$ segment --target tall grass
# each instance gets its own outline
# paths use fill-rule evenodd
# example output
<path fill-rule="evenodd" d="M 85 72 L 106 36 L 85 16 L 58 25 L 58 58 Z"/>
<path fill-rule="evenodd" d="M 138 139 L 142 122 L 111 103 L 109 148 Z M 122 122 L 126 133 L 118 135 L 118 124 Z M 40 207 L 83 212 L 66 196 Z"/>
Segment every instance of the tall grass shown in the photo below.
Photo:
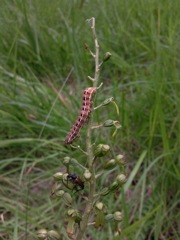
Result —
<path fill-rule="evenodd" d="M 57 169 L 62 168 L 61 159 L 69 153 L 63 144 L 66 133 L 78 114 L 79 102 L 83 88 L 90 85 L 87 76 L 92 74 L 93 63 L 88 53 L 84 49 L 84 42 L 93 47 L 93 40 L 84 20 L 93 16 L 96 18 L 96 26 L 100 47 L 101 57 L 107 49 L 113 56 L 111 61 L 104 66 L 101 74 L 104 84 L 99 102 L 109 96 L 114 96 L 120 109 L 122 130 L 119 136 L 115 140 L 107 139 L 111 144 L 115 145 L 116 153 L 122 152 L 126 155 L 129 180 L 120 199 L 106 199 L 112 211 L 116 205 L 124 210 L 124 218 L 121 239 L 178 239 L 178 213 L 179 195 L 178 185 L 180 177 L 178 163 L 180 137 L 179 112 L 180 100 L 179 96 L 180 74 L 179 54 L 180 46 L 180 22 L 179 1 L 162 0 L 158 1 L 131 0 L 97 1 L 28 1 L 12 0 L 1 2 L 0 15 L 0 90 L 1 106 L 0 110 L 1 124 L 1 139 L 0 144 L 1 150 L 0 171 L 1 191 L 0 198 L 2 215 L 1 219 L 0 234 L 0 239 L 33 239 L 36 228 L 47 227 L 56 229 L 64 235 L 63 224 L 63 206 L 49 199 L 50 188 L 52 184 L 51 177 Z M 108 226 L 98 234 L 91 227 L 89 232 L 94 239 L 113 239 L 112 227 Z M 38 163 L 29 176 L 25 175 L 26 170 L 33 162 Z M 83 156 L 75 151 L 70 154 L 83 162 Z M 98 122 L 103 121 L 104 117 L 100 110 L 96 116 Z M 66 84 L 62 85 L 72 68 L 72 73 Z M 83 148 L 83 131 L 79 140 Z M 53 104 L 53 109 L 47 121 L 47 116 Z M 112 116 L 112 112 L 105 111 L 107 115 Z M 60 93 L 54 105 L 57 94 L 61 88 Z M 103 132 L 105 138 L 107 133 Z"/>

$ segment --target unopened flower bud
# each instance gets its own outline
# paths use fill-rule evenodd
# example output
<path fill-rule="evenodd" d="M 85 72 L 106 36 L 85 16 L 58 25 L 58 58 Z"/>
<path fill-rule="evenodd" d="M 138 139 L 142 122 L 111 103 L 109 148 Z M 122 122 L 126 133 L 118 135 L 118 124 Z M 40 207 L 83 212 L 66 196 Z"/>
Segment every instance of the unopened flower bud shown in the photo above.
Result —
<path fill-rule="evenodd" d="M 106 155 L 110 150 L 110 146 L 108 145 L 103 144 L 99 144 L 96 148 L 94 154 L 96 157 L 101 157 Z"/>
<path fill-rule="evenodd" d="M 111 103 L 114 99 L 112 96 L 111 98 L 109 98 L 105 100 L 104 101 L 102 104 L 102 106 L 105 106 Z"/>
<path fill-rule="evenodd" d="M 68 206 L 72 204 L 73 200 L 71 196 L 68 192 L 65 192 L 63 195 L 63 199 L 64 201 Z"/>
<path fill-rule="evenodd" d="M 58 172 L 53 175 L 54 181 L 58 182 L 62 180 L 63 178 L 63 173 L 59 172 Z"/>
<path fill-rule="evenodd" d="M 90 180 L 92 175 L 90 171 L 87 169 L 86 169 L 84 173 L 84 178 L 87 182 L 88 181 Z"/>
<path fill-rule="evenodd" d="M 108 188 L 104 188 L 101 193 L 101 195 L 105 196 L 109 194 L 109 193 L 114 191 L 120 187 L 119 183 L 116 181 L 114 181 Z"/>
<path fill-rule="evenodd" d="M 122 185 L 126 182 L 127 178 L 126 180 L 126 175 L 122 174 L 120 174 L 116 177 L 116 181 L 120 184 Z"/>
<path fill-rule="evenodd" d="M 68 183 L 71 181 L 68 182 L 68 177 L 67 179 L 68 173 L 64 173 L 66 174 L 63 174 L 63 178 L 62 181 L 65 186 L 67 186 L 67 182 Z"/>
<path fill-rule="evenodd" d="M 56 192 L 61 189 L 61 184 L 60 184 L 57 182 L 55 182 L 52 187 L 51 190 L 51 197 L 53 197 Z"/>
<path fill-rule="evenodd" d="M 119 211 L 118 211 L 113 214 L 114 220 L 119 222 L 122 221 L 123 217 L 122 213 Z"/>
<path fill-rule="evenodd" d="M 123 159 L 125 157 L 121 154 L 120 154 L 116 156 L 116 159 L 119 160 Z"/>
<path fill-rule="evenodd" d="M 60 240 L 60 235 L 56 232 L 57 231 L 52 230 L 48 231 L 48 239 L 51 240 Z"/>
<path fill-rule="evenodd" d="M 114 220 L 114 215 L 112 214 L 108 214 L 105 216 L 105 220 L 108 222 Z"/>
<path fill-rule="evenodd" d="M 64 194 L 66 192 L 64 190 L 60 190 L 56 192 L 56 196 L 61 198 Z"/>
<path fill-rule="evenodd" d="M 70 162 L 71 158 L 69 157 L 64 157 L 63 160 L 63 164 L 66 166 L 70 164 Z"/>
<path fill-rule="evenodd" d="M 125 161 L 124 160 L 124 156 L 120 154 L 116 156 L 116 158 L 117 164 L 122 165 L 124 165 Z"/>
<path fill-rule="evenodd" d="M 106 187 L 102 189 L 101 194 L 101 195 L 105 196 L 108 195 L 110 191 L 109 188 Z"/>
<path fill-rule="evenodd" d="M 104 55 L 103 60 L 103 62 L 108 61 L 112 55 L 110 52 L 106 52 Z"/>
<path fill-rule="evenodd" d="M 46 239 L 47 237 L 47 233 L 49 232 L 45 229 L 41 229 L 37 231 L 37 235 L 38 239 Z"/>
<path fill-rule="evenodd" d="M 116 160 L 114 159 L 109 160 L 106 164 L 105 163 L 104 169 L 109 170 L 110 170 L 116 167 Z"/>
<path fill-rule="evenodd" d="M 114 121 L 112 120 L 107 120 L 103 123 L 103 127 L 112 127 L 114 125 Z"/>
<path fill-rule="evenodd" d="M 85 50 L 89 50 L 89 47 L 87 43 L 85 43 L 84 46 Z"/>
<path fill-rule="evenodd" d="M 111 192 L 112 191 L 113 191 L 119 188 L 119 183 L 116 181 L 114 181 L 110 186 L 109 188 Z"/>

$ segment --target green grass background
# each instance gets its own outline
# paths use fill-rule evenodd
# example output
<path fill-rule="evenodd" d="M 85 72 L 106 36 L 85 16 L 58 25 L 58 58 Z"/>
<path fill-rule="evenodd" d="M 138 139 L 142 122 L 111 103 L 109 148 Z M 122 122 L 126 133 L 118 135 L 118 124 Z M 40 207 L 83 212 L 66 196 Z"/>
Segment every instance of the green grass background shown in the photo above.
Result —
<path fill-rule="evenodd" d="M 84 42 L 93 50 L 94 46 L 91 30 L 85 20 L 94 16 L 96 20 L 96 29 L 100 47 L 100 59 L 109 50 L 112 54 L 112 58 L 101 68 L 100 81 L 105 84 L 98 94 L 96 104 L 111 96 L 115 98 L 120 111 L 120 122 L 122 127 L 116 138 L 112 140 L 107 130 L 97 131 L 97 142 L 109 143 L 114 149 L 113 154 L 124 154 L 127 164 L 128 181 L 124 188 L 124 194 L 108 197 L 104 200 L 108 208 L 108 214 L 117 210 L 122 210 L 124 214 L 121 237 L 114 238 L 113 224 L 107 225 L 100 232 L 90 226 L 88 232 L 92 239 L 112 239 L 145 240 L 178 239 L 179 195 L 179 188 L 180 175 L 178 163 L 180 136 L 179 112 L 180 100 L 179 96 L 180 86 L 180 20 L 179 1 L 159 0 L 98 0 L 89 1 L 77 0 L 72 1 L 62 0 L 36 0 L 32 1 L 20 0 L 1 1 L 0 14 L 0 129 L 0 208 L 1 214 L 0 239 L 35 239 L 36 229 L 43 228 L 54 229 L 62 234 L 62 239 L 67 239 L 64 226 L 64 206 L 57 201 L 51 200 L 49 196 L 52 184 L 52 175 L 59 170 L 64 170 L 62 163 L 62 157 L 70 155 L 85 164 L 86 160 L 80 152 L 70 152 L 64 147 L 63 142 L 68 130 L 76 118 L 81 104 L 80 99 L 84 88 L 92 85 L 86 76 L 93 75 L 94 61 L 84 49 Z M 116 111 L 109 106 L 98 111 L 95 115 L 95 121 L 99 123 L 109 119 L 117 120 Z M 26 170 L 34 161 L 37 165 L 27 177 Z M 84 148 L 85 127 L 78 142 Z M 106 180 L 106 174 L 98 183 L 98 189 Z M 73 171 L 79 173 L 79 169 L 75 166 Z M 70 71 L 72 76 L 65 81 Z"/>

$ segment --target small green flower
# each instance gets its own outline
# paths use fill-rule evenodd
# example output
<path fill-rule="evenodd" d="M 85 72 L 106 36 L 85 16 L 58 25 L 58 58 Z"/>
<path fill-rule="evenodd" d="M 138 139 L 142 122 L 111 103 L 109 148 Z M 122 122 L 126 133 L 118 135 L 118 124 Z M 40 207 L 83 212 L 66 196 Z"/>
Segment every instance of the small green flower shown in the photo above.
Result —
<path fill-rule="evenodd" d="M 66 174 L 63 174 L 63 180 L 62 181 L 65 186 L 70 189 L 73 189 L 74 187 L 74 183 L 73 185 L 72 181 L 69 180 L 68 182 L 68 178 L 66 177 L 68 177 L 68 173 L 64 173 Z"/>
<path fill-rule="evenodd" d="M 122 213 L 120 211 L 116 211 L 113 215 L 115 221 L 119 222 L 122 221 L 123 217 Z"/>
<path fill-rule="evenodd" d="M 120 184 L 123 185 L 127 180 L 126 175 L 122 174 L 120 174 L 116 177 L 116 181 Z"/>
<path fill-rule="evenodd" d="M 70 163 L 71 158 L 67 156 L 68 157 L 64 157 L 63 160 L 63 164 L 66 166 L 68 166 Z"/>
<path fill-rule="evenodd" d="M 81 221 L 82 217 L 78 210 L 76 209 L 72 209 L 74 208 L 70 209 L 69 209 L 67 213 L 68 217 L 75 220 L 75 222 L 79 222 L 78 223 Z"/>
<path fill-rule="evenodd" d="M 58 182 L 62 180 L 63 178 L 63 173 L 59 172 L 58 172 L 54 174 L 53 177 L 55 182 Z"/>
<path fill-rule="evenodd" d="M 87 169 L 86 169 L 84 173 L 84 180 L 89 181 L 90 180 L 92 175 L 90 171 Z"/>
<path fill-rule="evenodd" d="M 103 62 L 105 62 L 109 60 L 112 55 L 110 52 L 106 52 L 104 55 L 103 60 Z"/>
<path fill-rule="evenodd" d="M 103 127 L 110 127 L 114 126 L 114 121 L 112 120 L 107 120 L 103 123 Z"/>
<path fill-rule="evenodd" d="M 50 231 L 48 231 L 48 240 L 60 240 L 60 236 L 56 231 L 52 230 Z"/>
<path fill-rule="evenodd" d="M 95 227 L 104 226 L 105 222 L 105 213 L 104 215 L 105 211 L 105 207 L 103 203 L 101 202 L 96 202 L 95 207 L 96 216 L 95 221 Z"/>
<path fill-rule="evenodd" d="M 61 196 L 62 198 L 65 192 L 64 190 L 60 190 L 56 192 L 56 196 L 61 198 Z"/>
<path fill-rule="evenodd" d="M 119 188 L 119 183 L 116 181 L 114 181 L 109 187 L 110 191 L 113 191 Z"/>
<path fill-rule="evenodd" d="M 99 144 L 96 148 L 94 152 L 95 157 L 100 157 L 105 156 L 108 152 L 109 154 L 110 148 L 110 146 L 108 145 L 103 144 Z"/>
<path fill-rule="evenodd" d="M 95 207 L 96 210 L 102 211 L 104 208 L 104 204 L 101 202 L 96 202 Z"/>
<path fill-rule="evenodd" d="M 115 158 L 118 165 L 124 165 L 125 162 L 124 157 L 122 154 L 120 154 L 115 157 L 117 158 Z"/>
<path fill-rule="evenodd" d="M 66 205 L 70 206 L 72 204 L 73 200 L 71 196 L 68 192 L 65 192 L 63 196 L 63 199 Z"/>
<path fill-rule="evenodd" d="M 38 239 L 46 239 L 47 237 L 48 231 L 45 229 L 41 229 L 36 232 L 37 234 Z"/>
<path fill-rule="evenodd" d="M 104 169 L 109 170 L 110 170 L 116 167 L 116 160 L 114 159 L 109 160 L 106 164 L 105 163 Z"/>
<path fill-rule="evenodd" d="M 105 100 L 104 101 L 102 104 L 102 106 L 105 106 L 109 104 L 114 101 L 114 98 L 112 97 L 110 98 L 109 98 Z"/>
<path fill-rule="evenodd" d="M 118 182 L 116 181 L 114 181 L 110 186 L 103 189 L 101 193 L 101 195 L 105 196 L 109 194 L 110 192 L 114 192 L 115 190 L 119 189 L 120 186 Z"/>
<path fill-rule="evenodd" d="M 108 214 L 105 216 L 105 220 L 108 222 L 109 222 L 113 220 L 114 220 L 114 218 L 113 214 Z"/>
<path fill-rule="evenodd" d="M 73 234 L 74 236 L 75 228 L 75 220 L 71 218 L 68 218 L 68 222 L 66 231 L 70 239 L 72 239 Z"/>

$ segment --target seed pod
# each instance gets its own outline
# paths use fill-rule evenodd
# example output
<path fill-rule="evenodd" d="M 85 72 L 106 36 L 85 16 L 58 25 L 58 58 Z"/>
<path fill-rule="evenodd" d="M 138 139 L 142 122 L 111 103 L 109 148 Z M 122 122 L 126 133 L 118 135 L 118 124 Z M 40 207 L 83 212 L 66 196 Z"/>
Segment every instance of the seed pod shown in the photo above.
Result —
<path fill-rule="evenodd" d="M 97 157 L 101 157 L 106 155 L 110 150 L 110 146 L 108 145 L 103 144 L 99 144 L 96 148 L 94 152 L 94 155 Z"/>

